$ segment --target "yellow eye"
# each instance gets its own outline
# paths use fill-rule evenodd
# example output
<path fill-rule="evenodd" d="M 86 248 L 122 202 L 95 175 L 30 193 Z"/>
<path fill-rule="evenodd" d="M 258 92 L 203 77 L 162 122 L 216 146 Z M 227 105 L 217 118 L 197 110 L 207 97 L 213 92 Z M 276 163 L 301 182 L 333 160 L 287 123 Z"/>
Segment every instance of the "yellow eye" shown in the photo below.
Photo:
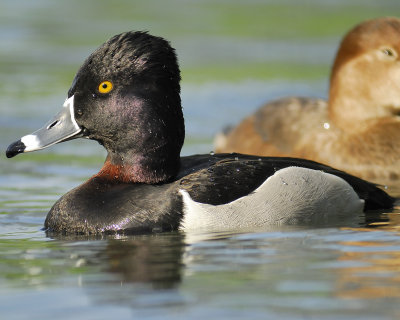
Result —
<path fill-rule="evenodd" d="M 101 82 L 98 88 L 99 92 L 105 94 L 105 93 L 109 93 L 113 88 L 113 86 L 112 82 L 108 81 L 104 81 L 102 82 Z"/>

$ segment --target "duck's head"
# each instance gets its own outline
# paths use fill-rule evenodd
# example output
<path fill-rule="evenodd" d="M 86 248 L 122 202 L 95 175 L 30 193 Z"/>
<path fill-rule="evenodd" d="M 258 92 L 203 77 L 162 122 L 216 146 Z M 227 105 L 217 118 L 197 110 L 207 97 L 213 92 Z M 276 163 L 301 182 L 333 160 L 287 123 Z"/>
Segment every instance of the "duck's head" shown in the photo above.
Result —
<path fill-rule="evenodd" d="M 184 138 L 184 124 L 180 96 L 180 74 L 175 51 L 166 40 L 150 35 L 145 32 L 127 32 L 112 37 L 89 56 L 78 71 L 68 92 L 68 97 L 61 111 L 42 128 L 10 145 L 7 151 L 7 157 L 13 157 L 19 153 L 39 150 L 60 142 L 80 137 L 96 140 L 107 149 L 108 155 L 105 166 L 101 172 L 103 176 L 112 175 L 125 182 L 144 182 L 153 183 L 167 180 L 175 175 L 179 168 L 179 157 Z"/>
<path fill-rule="evenodd" d="M 356 26 L 343 38 L 332 69 L 329 102 L 329 110 L 332 120 L 340 127 L 345 130 L 351 130 L 356 123 L 384 117 L 397 117 L 400 113 L 400 18 L 385 17 L 366 21 Z"/>

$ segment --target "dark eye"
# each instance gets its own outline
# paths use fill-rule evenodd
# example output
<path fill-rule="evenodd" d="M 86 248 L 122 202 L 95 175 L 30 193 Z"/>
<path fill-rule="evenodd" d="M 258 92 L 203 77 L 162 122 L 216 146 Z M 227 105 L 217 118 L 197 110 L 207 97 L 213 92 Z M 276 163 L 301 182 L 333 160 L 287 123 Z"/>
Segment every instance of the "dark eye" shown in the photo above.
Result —
<path fill-rule="evenodd" d="M 392 60 L 397 59 L 398 55 L 395 49 L 388 47 L 383 47 L 385 48 L 381 48 L 381 52 L 383 53 L 385 58 Z"/>
<path fill-rule="evenodd" d="M 383 49 L 382 48 L 383 53 L 390 57 L 394 56 L 394 54 L 392 50 L 387 48 Z"/>
<path fill-rule="evenodd" d="M 113 88 L 113 86 L 112 82 L 108 81 L 104 81 L 100 83 L 98 88 L 99 92 L 105 94 L 105 93 L 109 93 Z"/>

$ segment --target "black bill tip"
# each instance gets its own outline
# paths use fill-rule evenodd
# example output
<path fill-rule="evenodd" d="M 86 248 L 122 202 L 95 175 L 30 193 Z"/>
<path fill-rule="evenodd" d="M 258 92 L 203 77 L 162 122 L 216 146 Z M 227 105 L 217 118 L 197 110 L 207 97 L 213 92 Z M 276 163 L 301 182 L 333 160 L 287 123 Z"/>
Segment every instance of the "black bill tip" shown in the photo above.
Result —
<path fill-rule="evenodd" d="M 24 143 L 20 140 L 19 140 L 15 142 L 11 144 L 10 144 L 6 151 L 6 154 L 7 158 L 11 158 L 15 156 L 20 153 L 22 153 L 24 152 L 26 147 Z"/>

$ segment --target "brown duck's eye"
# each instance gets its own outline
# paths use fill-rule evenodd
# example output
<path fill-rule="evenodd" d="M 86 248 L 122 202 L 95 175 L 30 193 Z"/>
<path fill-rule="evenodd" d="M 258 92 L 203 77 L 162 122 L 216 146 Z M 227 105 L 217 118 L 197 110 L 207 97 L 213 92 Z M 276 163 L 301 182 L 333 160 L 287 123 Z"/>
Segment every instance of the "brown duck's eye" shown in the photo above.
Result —
<path fill-rule="evenodd" d="M 394 49 L 390 48 L 382 48 L 381 50 L 387 58 L 393 59 L 397 58 L 397 53 Z"/>
<path fill-rule="evenodd" d="M 102 82 L 101 82 L 98 88 L 99 92 L 105 94 L 105 93 L 109 93 L 113 88 L 113 86 L 112 82 L 108 81 L 104 81 Z"/>
<path fill-rule="evenodd" d="M 383 49 L 383 53 L 384 53 L 388 56 L 393 56 L 394 55 L 392 51 L 393 50 L 387 49 Z"/>

